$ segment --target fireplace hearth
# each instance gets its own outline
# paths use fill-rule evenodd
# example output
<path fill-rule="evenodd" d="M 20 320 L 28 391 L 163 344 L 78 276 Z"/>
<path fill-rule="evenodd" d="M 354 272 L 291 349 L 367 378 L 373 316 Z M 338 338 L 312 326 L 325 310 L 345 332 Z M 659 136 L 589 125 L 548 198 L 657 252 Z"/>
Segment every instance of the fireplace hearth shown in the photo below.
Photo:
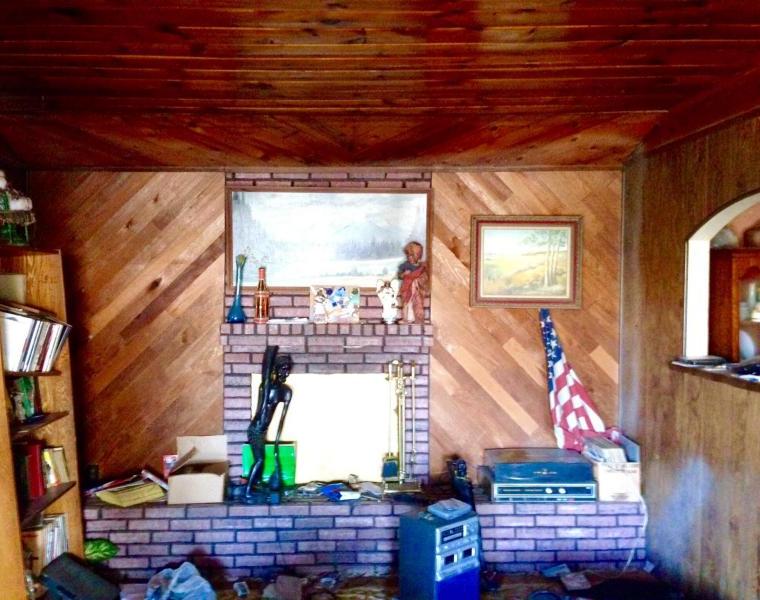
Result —
<path fill-rule="evenodd" d="M 304 574 L 340 571 L 345 574 L 379 574 L 391 572 L 397 560 L 399 515 L 416 508 L 392 498 L 377 502 L 330 503 L 323 501 L 293 501 L 274 506 L 248 506 L 232 504 L 169 506 L 159 504 L 123 509 L 90 503 L 85 511 L 87 537 L 107 537 L 122 547 L 122 553 L 106 565 L 122 580 L 144 581 L 162 567 L 191 559 L 209 578 L 231 580 L 252 576 L 268 576 L 274 571 L 291 571 Z M 232 476 L 239 476 L 241 449 L 251 417 L 252 375 L 259 376 L 265 346 L 276 345 L 294 358 L 294 373 L 369 373 L 382 374 L 391 360 L 415 361 L 420 369 L 417 379 L 417 455 L 412 475 L 426 481 L 429 477 L 429 370 L 433 325 L 382 325 L 379 302 L 364 312 L 375 321 L 351 325 L 280 324 L 222 324 L 221 329 L 225 373 L 224 396 L 224 430 L 228 437 Z M 479 501 L 477 508 L 480 521 L 483 557 L 488 567 L 515 572 L 535 571 L 560 561 L 582 568 L 621 568 L 632 555 L 634 567 L 645 560 L 644 511 L 641 503 L 568 503 L 564 504 L 494 503 Z M 279 317 L 305 316 L 308 302 L 300 295 L 272 297 Z"/>
<path fill-rule="evenodd" d="M 87 538 L 106 537 L 120 546 L 120 554 L 106 563 L 106 567 L 122 581 L 145 581 L 161 568 L 190 560 L 208 577 L 215 580 L 233 580 L 253 576 L 267 577 L 282 571 L 304 574 L 321 574 L 338 571 L 344 574 L 384 574 L 392 571 L 397 561 L 399 516 L 416 507 L 390 499 L 379 502 L 356 502 L 296 501 L 274 506 L 247 506 L 231 504 L 172 506 L 153 504 L 130 508 L 115 508 L 91 500 L 84 509 Z M 598 502 L 547 504 L 478 502 L 483 557 L 487 567 L 507 572 L 531 572 L 562 562 L 578 568 L 620 569 L 633 554 L 632 567 L 640 567 L 646 558 L 644 532 L 645 518 L 643 504 Z"/>

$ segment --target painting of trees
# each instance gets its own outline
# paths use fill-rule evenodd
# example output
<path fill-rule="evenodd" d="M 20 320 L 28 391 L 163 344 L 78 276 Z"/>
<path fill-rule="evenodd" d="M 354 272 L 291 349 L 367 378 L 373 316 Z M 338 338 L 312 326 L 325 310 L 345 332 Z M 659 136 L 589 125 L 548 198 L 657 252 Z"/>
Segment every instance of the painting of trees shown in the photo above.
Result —
<path fill-rule="evenodd" d="M 578 289 L 579 285 L 580 263 L 578 250 L 580 246 L 580 217 L 479 217 L 473 218 L 473 289 L 471 294 L 473 305 L 488 305 L 493 304 L 523 306 L 533 303 L 537 306 L 575 305 L 579 300 Z"/>
<path fill-rule="evenodd" d="M 543 254 L 544 258 L 543 263 L 543 287 L 548 289 L 557 285 L 560 267 L 565 268 L 564 261 L 560 262 L 561 258 L 566 258 L 567 244 L 568 243 L 569 231 L 565 229 L 535 229 L 525 239 L 526 244 L 543 248 Z"/>

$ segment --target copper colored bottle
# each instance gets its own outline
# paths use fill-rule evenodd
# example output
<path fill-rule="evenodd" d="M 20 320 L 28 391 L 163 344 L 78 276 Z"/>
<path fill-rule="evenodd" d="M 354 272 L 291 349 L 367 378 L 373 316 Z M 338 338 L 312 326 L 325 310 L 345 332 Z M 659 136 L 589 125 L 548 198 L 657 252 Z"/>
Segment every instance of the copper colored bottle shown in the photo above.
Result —
<path fill-rule="evenodd" d="M 266 284 L 266 271 L 265 267 L 259 267 L 259 278 L 256 290 L 254 294 L 254 323 L 263 324 L 268 322 L 270 292 L 269 291 Z"/>

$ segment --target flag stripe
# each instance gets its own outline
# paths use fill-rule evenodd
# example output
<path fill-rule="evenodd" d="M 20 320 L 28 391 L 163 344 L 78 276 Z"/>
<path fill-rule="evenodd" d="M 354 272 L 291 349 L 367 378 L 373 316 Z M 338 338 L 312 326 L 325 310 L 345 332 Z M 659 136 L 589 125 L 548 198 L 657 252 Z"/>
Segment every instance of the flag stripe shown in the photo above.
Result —
<path fill-rule="evenodd" d="M 550 410 L 553 419 L 555 436 L 559 447 L 582 451 L 584 432 L 605 432 L 605 427 L 591 398 L 567 360 L 561 345 L 548 309 L 541 309 L 539 314 L 543 340 L 547 361 L 547 378 Z"/>

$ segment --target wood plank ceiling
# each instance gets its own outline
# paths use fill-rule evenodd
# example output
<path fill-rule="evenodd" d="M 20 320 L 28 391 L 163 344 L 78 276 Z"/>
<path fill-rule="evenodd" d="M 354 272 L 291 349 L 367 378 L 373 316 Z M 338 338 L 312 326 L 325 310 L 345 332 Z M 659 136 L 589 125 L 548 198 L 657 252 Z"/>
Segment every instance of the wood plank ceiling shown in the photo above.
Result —
<path fill-rule="evenodd" d="M 591 166 L 618 167 L 662 116 L 680 104 L 726 84 L 760 65 L 760 3 L 743 0 L 466 0 L 452 3 L 427 0 L 203 0 L 45 0 L 4 2 L 0 30 L 0 164 L 36 168 L 190 168 L 328 166 L 345 165 L 415 167 Z"/>

